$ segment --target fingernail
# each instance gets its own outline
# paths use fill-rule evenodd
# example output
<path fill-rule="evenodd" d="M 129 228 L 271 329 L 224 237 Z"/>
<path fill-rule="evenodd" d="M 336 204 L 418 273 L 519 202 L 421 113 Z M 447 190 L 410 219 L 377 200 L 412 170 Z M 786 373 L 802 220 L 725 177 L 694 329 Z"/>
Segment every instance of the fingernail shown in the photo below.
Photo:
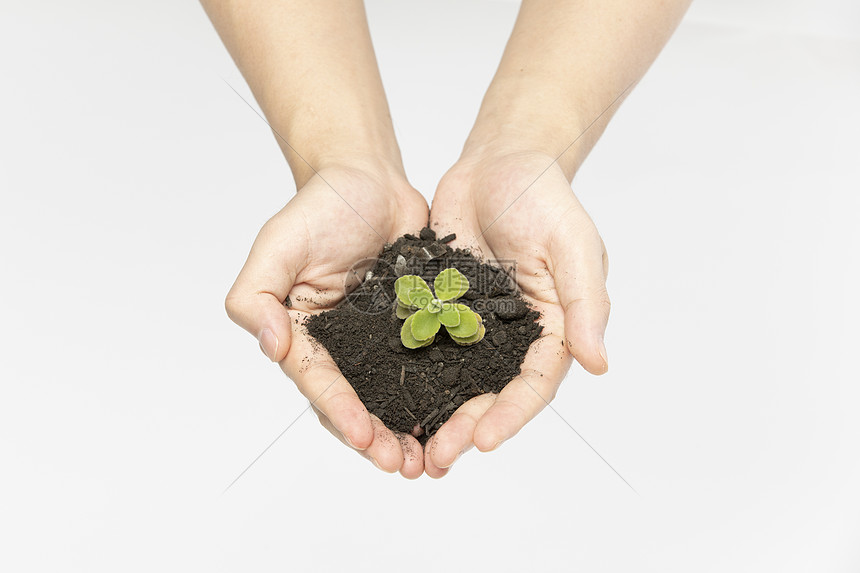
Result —
<path fill-rule="evenodd" d="M 504 443 L 505 440 L 504 439 L 495 443 L 493 447 L 492 447 L 490 451 L 495 451 L 500 445 Z"/>
<path fill-rule="evenodd" d="M 372 456 L 368 455 L 368 458 L 373 464 L 377 469 L 384 471 L 376 460 Z"/>
<path fill-rule="evenodd" d="M 272 331 L 268 328 L 264 328 L 261 332 L 258 338 L 261 350 L 271 361 L 275 362 L 276 360 L 279 343 L 278 339 Z"/>
<path fill-rule="evenodd" d="M 606 350 L 604 342 L 602 338 L 601 338 L 599 343 L 598 352 L 604 363 L 603 370 L 604 373 L 608 371 L 608 362 Z"/>

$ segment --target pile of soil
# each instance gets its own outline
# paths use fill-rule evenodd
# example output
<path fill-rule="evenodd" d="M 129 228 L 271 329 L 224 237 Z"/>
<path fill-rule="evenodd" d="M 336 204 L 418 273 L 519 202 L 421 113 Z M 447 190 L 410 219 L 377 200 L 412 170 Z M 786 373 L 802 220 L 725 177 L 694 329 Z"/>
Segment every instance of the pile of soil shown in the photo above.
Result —
<path fill-rule="evenodd" d="M 484 393 L 497 393 L 518 374 L 527 349 L 541 334 L 538 313 L 530 308 L 518 293 L 515 283 L 505 270 L 482 262 L 466 250 L 450 248 L 447 244 L 455 238 L 453 234 L 438 240 L 433 230 L 425 227 L 418 237 L 407 233 L 393 244 L 384 247 L 362 283 L 335 309 L 313 316 L 306 324 L 308 331 L 328 352 L 367 408 L 393 431 L 416 435 L 422 444 L 467 400 Z M 460 301 L 481 314 L 487 335 L 473 346 L 459 346 L 451 340 L 442 328 L 431 345 L 413 350 L 403 347 L 400 337 L 402 322 L 394 313 L 395 302 L 394 283 L 398 276 L 409 274 L 419 275 L 431 285 L 438 272 L 453 266 L 469 279 L 470 288 Z"/>

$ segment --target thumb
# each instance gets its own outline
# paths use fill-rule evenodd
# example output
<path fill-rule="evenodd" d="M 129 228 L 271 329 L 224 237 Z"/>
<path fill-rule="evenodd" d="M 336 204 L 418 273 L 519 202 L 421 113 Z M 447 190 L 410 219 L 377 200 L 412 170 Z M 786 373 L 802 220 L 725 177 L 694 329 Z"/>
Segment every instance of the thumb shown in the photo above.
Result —
<path fill-rule="evenodd" d="M 566 346 L 574 358 L 590 373 L 600 375 L 608 371 L 608 362 L 604 339 L 610 311 L 610 302 L 605 282 L 608 271 L 608 259 L 603 242 L 590 220 L 572 225 L 564 238 L 552 242 L 557 248 L 550 253 L 554 264 L 553 274 L 558 294 L 564 313 L 564 332 Z"/>
<path fill-rule="evenodd" d="M 279 362 L 286 357 L 291 343 L 291 331 L 290 316 L 284 304 L 295 280 L 294 266 L 278 254 L 277 242 L 273 241 L 272 230 L 267 222 L 258 236 L 247 260 L 226 298 L 225 307 L 230 319 L 256 337 L 264 354 L 274 362 Z"/>

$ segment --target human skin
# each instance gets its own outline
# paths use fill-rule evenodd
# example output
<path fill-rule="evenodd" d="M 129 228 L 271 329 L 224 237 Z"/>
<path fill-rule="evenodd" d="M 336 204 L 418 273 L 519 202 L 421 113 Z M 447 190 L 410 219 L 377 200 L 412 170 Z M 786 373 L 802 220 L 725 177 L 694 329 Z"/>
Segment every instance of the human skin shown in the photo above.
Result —
<path fill-rule="evenodd" d="M 307 314 L 331 308 L 341 299 L 349 265 L 376 254 L 384 243 L 422 227 L 427 220 L 427 204 L 406 179 L 371 44 L 361 1 L 202 0 L 204 7 L 262 107 L 290 164 L 299 193 L 264 226 L 226 302 L 229 317 L 257 337 L 265 354 L 278 363 L 313 404 L 325 428 L 386 471 L 400 471 L 405 477 L 443 477 L 459 455 L 473 446 L 488 452 L 515 434 L 551 400 L 574 358 L 593 375 L 609 369 L 603 337 L 610 310 L 605 282 L 609 260 L 595 226 L 571 190 L 572 179 L 620 103 L 657 56 L 689 5 L 689 0 L 524 0 L 507 48 L 458 162 L 440 180 L 429 219 L 439 233 L 457 233 L 457 244 L 470 247 L 490 259 L 517 260 L 517 280 L 526 298 L 541 312 L 545 335 L 531 347 L 519 375 L 498 395 L 482 395 L 462 405 L 422 450 L 412 436 L 395 436 L 370 415 L 327 355 L 313 352 L 300 322 Z M 293 305 L 289 311 L 283 306 L 288 294 Z"/>
<path fill-rule="evenodd" d="M 473 447 L 489 452 L 514 435 L 552 400 L 574 358 L 591 374 L 603 374 L 609 369 L 604 335 L 611 307 L 607 291 L 608 257 L 598 230 L 570 188 L 573 177 L 604 130 L 617 107 L 650 66 L 679 23 L 690 2 L 686 0 L 587 0 L 569 1 L 525 0 L 500 64 L 458 161 L 439 182 L 431 210 L 431 224 L 440 234 L 457 233 L 456 245 L 471 248 L 490 260 L 516 261 L 516 279 L 525 297 L 540 313 L 545 335 L 533 344 L 523 362 L 522 372 L 497 395 L 483 395 L 464 403 L 425 445 L 425 472 L 432 477 L 442 477 L 461 454 Z"/>
<path fill-rule="evenodd" d="M 315 352 L 301 323 L 310 314 L 332 308 L 344 297 L 344 285 L 354 278 L 348 271 L 357 261 L 374 257 L 385 243 L 426 225 L 429 216 L 426 201 L 406 180 L 361 2 L 347 1 L 203 0 L 202 4 L 252 90 L 272 128 L 292 170 L 298 193 L 263 226 L 239 275 L 226 298 L 226 309 L 231 319 L 258 339 L 264 354 L 280 366 L 312 404 L 323 426 L 382 470 L 413 479 L 423 474 L 423 450 L 414 437 L 394 434 L 369 413 L 326 352 Z M 290 309 L 284 304 L 289 295 Z"/>

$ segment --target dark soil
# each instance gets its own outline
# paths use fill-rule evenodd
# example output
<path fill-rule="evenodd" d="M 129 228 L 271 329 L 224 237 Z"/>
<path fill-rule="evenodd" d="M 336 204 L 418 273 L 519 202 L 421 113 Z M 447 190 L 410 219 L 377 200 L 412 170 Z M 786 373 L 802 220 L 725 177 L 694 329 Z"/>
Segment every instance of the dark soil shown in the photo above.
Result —
<path fill-rule="evenodd" d="M 453 235 L 437 240 L 434 231 L 425 227 L 418 236 L 407 234 L 384 248 L 365 279 L 338 308 L 313 316 L 307 323 L 308 331 L 328 352 L 370 412 L 378 417 L 393 431 L 417 435 L 422 445 L 467 400 L 484 393 L 497 393 L 518 374 L 527 349 L 541 334 L 539 314 L 528 306 L 517 292 L 514 281 L 503 269 L 482 262 L 467 251 L 451 248 L 446 244 L 455 239 Z M 405 349 L 400 340 L 401 320 L 394 315 L 394 280 L 404 274 L 420 274 L 432 287 L 434 276 L 447 267 L 455 267 L 469 279 L 470 289 L 461 300 L 482 316 L 486 331 L 484 339 L 472 346 L 457 346 L 442 328 L 431 345 L 415 350 Z"/>

